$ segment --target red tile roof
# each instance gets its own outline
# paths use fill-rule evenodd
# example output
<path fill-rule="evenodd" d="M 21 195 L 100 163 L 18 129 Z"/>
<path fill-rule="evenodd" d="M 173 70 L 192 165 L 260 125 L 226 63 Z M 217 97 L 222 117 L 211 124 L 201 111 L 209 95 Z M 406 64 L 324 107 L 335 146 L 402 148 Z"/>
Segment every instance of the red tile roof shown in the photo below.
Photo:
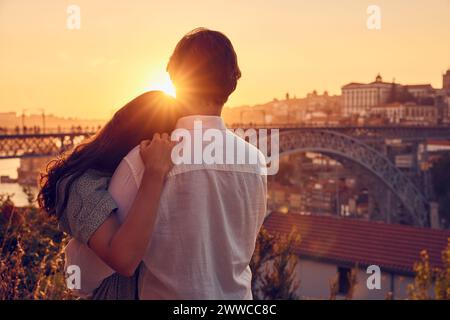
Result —
<path fill-rule="evenodd" d="M 450 146 L 450 141 L 442 140 L 427 140 L 427 144 L 429 145 L 444 146 Z"/>
<path fill-rule="evenodd" d="M 420 251 L 427 249 L 432 266 L 442 266 L 441 255 L 447 244 L 450 236 L 450 230 L 441 230 L 383 223 L 379 222 L 358 220 L 326 216 L 273 213 L 266 220 L 264 225 L 269 232 L 289 233 L 295 225 L 301 236 L 301 242 L 297 249 L 299 257 L 306 257 L 338 263 L 365 266 L 374 264 L 379 265 L 382 270 L 400 273 L 413 274 L 413 263 L 420 259 Z"/>

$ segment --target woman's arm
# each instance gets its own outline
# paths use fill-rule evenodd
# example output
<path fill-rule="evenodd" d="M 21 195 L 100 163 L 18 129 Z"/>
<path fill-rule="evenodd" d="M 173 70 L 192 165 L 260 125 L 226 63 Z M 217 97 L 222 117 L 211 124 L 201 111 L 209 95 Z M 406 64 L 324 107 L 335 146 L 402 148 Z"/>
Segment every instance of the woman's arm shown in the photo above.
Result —
<path fill-rule="evenodd" d="M 115 215 L 112 215 L 93 233 L 88 242 L 89 247 L 106 263 L 117 272 L 126 276 L 132 276 L 140 262 L 148 246 L 155 224 L 157 211 L 165 177 L 172 166 L 171 155 L 173 144 L 166 133 L 160 137 L 157 133 L 154 137 L 151 142 L 147 141 L 140 144 L 140 153 L 145 165 L 144 177 L 129 211 L 124 221 L 121 225 Z"/>

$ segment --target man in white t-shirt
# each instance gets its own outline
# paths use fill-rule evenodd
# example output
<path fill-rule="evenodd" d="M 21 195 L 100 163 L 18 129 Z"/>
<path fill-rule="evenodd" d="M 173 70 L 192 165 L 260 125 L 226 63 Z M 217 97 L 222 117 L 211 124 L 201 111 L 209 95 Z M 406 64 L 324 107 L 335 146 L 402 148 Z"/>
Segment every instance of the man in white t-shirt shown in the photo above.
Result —
<path fill-rule="evenodd" d="M 251 273 L 249 265 L 255 246 L 256 238 L 266 213 L 266 181 L 264 156 L 256 147 L 248 143 L 226 128 L 220 116 L 222 108 L 228 97 L 235 89 L 240 73 L 235 52 L 229 39 L 221 33 L 204 29 L 196 29 L 184 37 L 177 45 L 168 65 L 167 69 L 177 90 L 177 100 L 183 105 L 185 117 L 178 120 L 172 139 L 183 138 L 174 150 L 172 160 L 176 163 L 166 179 L 160 202 L 155 228 L 139 275 L 139 298 L 144 299 L 251 299 Z M 132 203 L 141 182 L 144 167 L 137 147 L 126 156 L 117 169 L 111 181 L 109 189 L 118 206 L 119 216 L 122 220 Z"/>
<path fill-rule="evenodd" d="M 172 159 L 175 165 L 166 178 L 158 209 L 154 230 L 147 250 L 139 269 L 138 289 L 140 299 L 252 299 L 251 282 L 252 276 L 249 265 L 254 249 L 257 235 L 265 217 L 267 184 L 265 158 L 257 148 L 226 128 L 220 116 L 223 105 L 236 86 L 240 74 L 235 53 L 230 41 L 221 33 L 204 29 L 197 29 L 185 36 L 177 45 L 168 65 L 168 71 L 177 89 L 177 99 L 185 116 L 179 119 L 172 135 L 173 140 L 179 141 L 172 153 Z M 143 177 L 144 166 L 139 153 L 139 147 L 135 147 L 121 162 L 110 181 L 109 190 L 118 207 L 117 214 L 122 223 L 134 200 Z M 90 272 L 82 274 L 80 295 L 89 296 L 104 280 L 115 272 L 85 245 L 72 238 L 66 250 L 66 265 L 75 264 Z"/>

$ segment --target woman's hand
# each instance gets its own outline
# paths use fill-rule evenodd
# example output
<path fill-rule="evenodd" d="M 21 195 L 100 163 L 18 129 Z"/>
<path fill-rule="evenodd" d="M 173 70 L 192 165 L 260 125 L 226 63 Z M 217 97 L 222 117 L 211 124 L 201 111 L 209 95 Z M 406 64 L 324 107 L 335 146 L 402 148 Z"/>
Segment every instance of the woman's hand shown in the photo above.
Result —
<path fill-rule="evenodd" d="M 105 262 L 114 270 L 127 277 L 132 276 L 142 260 L 152 236 L 156 221 L 159 203 L 164 183 L 164 178 L 173 166 L 171 158 L 171 152 L 175 143 L 170 141 L 168 134 L 155 134 L 151 141 L 143 141 L 140 145 L 140 154 L 145 166 L 144 176 L 131 206 L 122 225 L 118 220 L 115 214 L 111 214 L 107 220 L 98 228 L 90 238 L 88 243 L 90 248 Z"/>
<path fill-rule="evenodd" d="M 144 163 L 145 168 L 145 172 L 156 176 L 165 177 L 170 170 L 173 166 L 171 155 L 172 150 L 176 143 L 171 141 L 169 135 L 166 133 L 160 134 L 156 132 L 151 140 L 145 140 L 140 143 L 140 155 Z"/>

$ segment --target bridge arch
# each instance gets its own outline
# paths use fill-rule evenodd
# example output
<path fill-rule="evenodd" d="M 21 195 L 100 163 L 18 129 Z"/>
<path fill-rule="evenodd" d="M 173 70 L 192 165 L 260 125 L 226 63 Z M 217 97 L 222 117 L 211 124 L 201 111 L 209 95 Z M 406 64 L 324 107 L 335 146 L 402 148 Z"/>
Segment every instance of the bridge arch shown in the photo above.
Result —
<path fill-rule="evenodd" d="M 298 152 L 315 152 L 330 155 L 335 155 L 347 159 L 360 165 L 378 178 L 387 187 L 393 192 L 400 201 L 414 222 L 415 225 L 424 226 L 428 225 L 428 211 L 425 197 L 417 188 L 411 180 L 402 172 L 385 156 L 380 152 L 359 140 L 337 132 L 325 130 L 321 131 L 305 131 L 287 130 L 279 133 L 279 156 L 285 155 Z"/>

